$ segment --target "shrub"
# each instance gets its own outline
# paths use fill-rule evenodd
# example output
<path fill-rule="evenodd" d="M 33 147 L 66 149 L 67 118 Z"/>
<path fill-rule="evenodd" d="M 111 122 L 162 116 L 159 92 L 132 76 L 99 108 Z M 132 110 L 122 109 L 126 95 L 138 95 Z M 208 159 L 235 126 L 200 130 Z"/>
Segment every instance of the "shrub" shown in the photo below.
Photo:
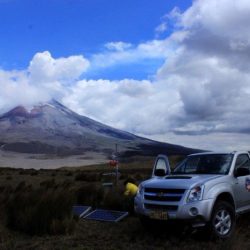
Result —
<path fill-rule="evenodd" d="M 58 190 L 50 191 L 40 188 L 40 189 L 21 192 L 13 194 L 7 205 L 6 209 L 7 217 L 7 224 L 9 228 L 27 233 L 31 235 L 54 234 L 71 233 L 74 227 L 74 223 L 72 213 L 73 198 L 71 193 L 65 190 Z"/>
<path fill-rule="evenodd" d="M 1 193 L 5 190 L 5 186 L 0 186 L 0 193 Z"/>
<path fill-rule="evenodd" d="M 65 174 L 65 176 L 73 176 L 73 172 L 71 171 L 66 171 Z"/>
<path fill-rule="evenodd" d="M 140 181 L 144 180 L 144 176 L 138 173 L 135 175 L 135 179 L 138 181 Z"/>
<path fill-rule="evenodd" d="M 32 185 L 30 184 L 31 185 L 27 185 L 25 181 L 21 181 L 17 186 L 16 185 L 15 192 L 25 192 L 32 189 Z"/>
<path fill-rule="evenodd" d="M 126 180 L 128 177 L 128 175 L 126 174 L 121 174 L 119 178 L 119 180 Z"/>
<path fill-rule="evenodd" d="M 47 179 L 49 180 L 42 181 L 40 184 L 40 186 L 46 188 L 44 189 L 54 188 L 56 186 L 55 179 Z"/>
<path fill-rule="evenodd" d="M 75 179 L 75 181 L 80 181 L 93 182 L 100 181 L 101 179 L 100 174 L 94 173 L 85 173 L 79 172 L 81 173 L 76 174 Z"/>
<path fill-rule="evenodd" d="M 20 183 L 16 186 L 19 188 L 26 186 L 26 181 L 23 181 L 19 182 Z"/>
<path fill-rule="evenodd" d="M 58 219 L 53 219 L 50 225 L 50 233 L 53 234 L 70 234 L 74 231 L 75 225 L 75 221 L 71 218 L 66 218 L 62 221 Z"/>
<path fill-rule="evenodd" d="M 61 185 L 63 188 L 68 188 L 72 186 L 73 186 L 74 182 L 73 184 L 73 181 L 68 180 L 64 180 Z"/>
<path fill-rule="evenodd" d="M 32 170 L 34 171 L 31 171 L 30 176 L 35 176 L 39 174 L 40 173 L 36 170 Z"/>
<path fill-rule="evenodd" d="M 76 173 L 75 180 L 76 181 L 85 181 L 86 179 L 86 174 L 84 173 L 78 173 L 77 175 Z"/>
<path fill-rule="evenodd" d="M 92 207 L 96 207 L 100 205 L 102 203 L 104 195 L 104 191 L 102 186 L 87 184 L 88 185 L 83 185 L 76 191 L 76 195 L 77 203 L 80 204 L 87 205 L 91 205 Z"/>
<path fill-rule="evenodd" d="M 102 205 L 104 208 L 116 210 L 128 210 L 127 207 L 127 200 L 125 196 L 123 194 L 123 186 L 119 186 L 111 188 L 105 193 L 105 194 Z"/>
<path fill-rule="evenodd" d="M 13 191 L 13 187 L 11 185 L 7 185 L 5 186 L 1 186 L 0 197 L 0 206 L 4 205 L 5 204 L 6 204 L 9 199 L 10 196 Z"/>
<path fill-rule="evenodd" d="M 128 211 L 133 212 L 133 197 L 127 197 L 123 195 L 124 187 L 122 186 L 107 188 L 101 186 L 90 184 L 85 184 L 80 187 L 76 192 L 76 196 L 77 204 L 88 205 L 93 207 L 94 208 L 101 207 L 106 209 L 117 210 L 124 210 Z"/>
<path fill-rule="evenodd" d="M 24 171 L 23 169 L 19 171 L 19 175 L 25 175 L 26 174 L 25 169 Z"/>

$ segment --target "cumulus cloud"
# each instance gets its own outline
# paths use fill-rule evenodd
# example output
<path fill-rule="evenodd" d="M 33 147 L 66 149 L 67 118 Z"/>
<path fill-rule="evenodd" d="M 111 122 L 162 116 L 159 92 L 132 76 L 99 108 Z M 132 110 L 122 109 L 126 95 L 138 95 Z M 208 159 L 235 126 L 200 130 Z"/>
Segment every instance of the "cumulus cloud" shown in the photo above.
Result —
<path fill-rule="evenodd" d="M 148 80 L 138 81 L 131 79 L 125 79 L 120 81 L 98 80 L 82 80 L 77 82 L 63 98 L 63 103 L 80 113 L 91 117 L 112 126 L 132 132 L 137 133 L 142 133 L 145 135 L 152 135 L 156 133 L 168 131 L 171 127 L 171 123 L 175 120 L 176 113 L 180 104 L 175 100 L 178 100 L 178 92 L 174 89 L 168 89 L 169 87 L 156 82 L 154 83 Z"/>
<path fill-rule="evenodd" d="M 173 52 L 173 41 L 170 39 L 156 39 L 133 45 L 128 43 L 118 42 L 111 42 L 104 45 L 106 49 L 100 53 L 95 54 L 90 58 L 92 68 L 105 68 L 113 66 L 138 62 L 145 60 L 160 59 L 164 59 L 168 56 Z"/>
<path fill-rule="evenodd" d="M 49 99 L 48 92 L 35 85 L 30 84 L 27 76 L 27 72 L 23 71 L 6 71 L 0 70 L 0 86 L 1 90 L 0 95 L 0 112 L 4 112 L 13 107 L 22 104 L 31 105 L 39 100 L 44 101 Z"/>
<path fill-rule="evenodd" d="M 139 121 L 138 120 L 139 116 L 143 116 L 146 123 L 147 115 L 143 110 L 149 106 L 149 104 L 145 101 L 152 96 L 154 91 L 151 83 L 147 80 L 143 81 L 138 81 L 131 79 L 125 79 L 120 81 L 98 80 L 84 80 L 78 81 L 76 85 L 71 88 L 67 95 L 64 96 L 63 103 L 80 113 L 88 116 L 113 126 L 132 131 L 135 131 L 136 125 Z M 141 102 L 144 98 L 145 104 Z M 78 105 L 83 102 L 85 105 Z"/>
<path fill-rule="evenodd" d="M 0 86 L 1 90 L 0 95 L 0 111 L 4 112 L 16 105 L 31 105 L 40 101 L 47 101 L 52 98 L 61 98 L 64 94 L 65 91 L 67 91 L 64 84 L 69 84 L 73 83 L 85 72 L 89 65 L 89 61 L 82 56 L 71 56 L 67 58 L 54 59 L 48 51 L 44 52 L 35 54 L 29 66 L 26 70 L 18 71 L 10 71 L 0 70 Z"/>
<path fill-rule="evenodd" d="M 82 56 L 71 56 L 66 58 L 62 58 L 54 59 L 48 51 L 43 52 L 35 54 L 35 55 L 31 61 L 28 70 L 30 74 L 31 81 L 41 82 L 56 81 L 60 80 L 61 81 L 74 80 L 79 78 L 83 72 L 87 70 L 89 66 L 89 61 Z"/>
<path fill-rule="evenodd" d="M 246 114 L 250 111 L 249 90 L 250 77 L 249 70 L 249 37 L 246 31 L 250 29 L 249 24 L 250 3 L 244 0 L 238 1 L 219 1 L 215 0 L 203 1 L 199 0 L 194 2 L 192 6 L 186 12 L 182 13 L 176 14 L 178 29 L 185 31 L 185 35 L 180 43 L 176 54 L 159 69 L 157 77 L 162 80 L 166 79 L 170 75 L 174 75 L 179 78 L 179 84 L 178 88 L 183 108 L 182 126 L 178 126 L 173 130 L 177 133 L 188 134 L 198 134 L 212 132 L 239 132 L 248 131 L 249 121 Z"/>

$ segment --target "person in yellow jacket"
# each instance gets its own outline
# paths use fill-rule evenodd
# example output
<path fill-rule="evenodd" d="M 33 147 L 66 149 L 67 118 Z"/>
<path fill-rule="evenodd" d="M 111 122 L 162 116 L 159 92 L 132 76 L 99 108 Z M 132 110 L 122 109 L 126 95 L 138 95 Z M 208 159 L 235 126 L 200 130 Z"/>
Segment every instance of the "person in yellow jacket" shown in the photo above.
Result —
<path fill-rule="evenodd" d="M 125 190 L 124 195 L 127 196 L 129 196 L 134 197 L 136 194 L 138 189 L 137 185 L 135 185 L 133 180 L 132 179 L 128 179 L 124 182 Z"/>
<path fill-rule="evenodd" d="M 136 195 L 138 188 L 135 182 L 131 177 L 124 182 L 125 189 L 124 194 L 124 210 L 129 211 L 131 215 L 132 214 L 134 213 L 134 198 Z"/>

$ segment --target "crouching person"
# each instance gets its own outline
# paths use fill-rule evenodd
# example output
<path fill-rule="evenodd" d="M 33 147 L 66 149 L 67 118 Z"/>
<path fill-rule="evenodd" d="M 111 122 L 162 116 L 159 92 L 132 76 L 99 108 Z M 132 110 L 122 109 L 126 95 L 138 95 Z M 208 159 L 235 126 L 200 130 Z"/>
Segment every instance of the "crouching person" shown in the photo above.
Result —
<path fill-rule="evenodd" d="M 136 195 L 138 188 L 135 182 L 132 178 L 128 178 L 124 183 L 125 188 L 124 195 L 125 196 L 124 205 L 125 210 L 129 211 L 132 215 L 134 212 L 134 198 Z"/>

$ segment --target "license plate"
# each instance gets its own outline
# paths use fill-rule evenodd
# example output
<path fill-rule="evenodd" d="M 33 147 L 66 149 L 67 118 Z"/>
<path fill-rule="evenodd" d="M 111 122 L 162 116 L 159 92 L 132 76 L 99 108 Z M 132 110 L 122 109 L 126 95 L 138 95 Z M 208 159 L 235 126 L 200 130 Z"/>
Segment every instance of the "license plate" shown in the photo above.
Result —
<path fill-rule="evenodd" d="M 161 220 L 166 220 L 168 219 L 168 215 L 166 211 L 151 211 L 149 216 L 151 217 L 149 218 Z"/>

